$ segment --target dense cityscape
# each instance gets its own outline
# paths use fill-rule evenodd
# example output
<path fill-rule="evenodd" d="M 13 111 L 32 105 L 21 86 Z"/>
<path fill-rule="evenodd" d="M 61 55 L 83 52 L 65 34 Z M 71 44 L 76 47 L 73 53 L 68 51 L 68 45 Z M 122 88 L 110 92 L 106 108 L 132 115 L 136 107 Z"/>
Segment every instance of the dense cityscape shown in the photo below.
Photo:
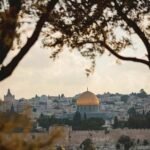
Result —
<path fill-rule="evenodd" d="M 66 134 L 68 138 L 62 142 L 60 140 L 57 144 L 69 149 L 74 149 L 81 148 L 82 142 L 90 139 L 93 143 L 96 149 L 116 149 L 117 147 L 121 149 L 121 145 L 117 143 L 119 141 L 130 138 L 131 146 L 128 142 L 128 146 L 134 149 L 149 149 L 150 127 L 150 95 L 146 93 L 144 89 L 142 89 L 137 93 L 133 93 L 126 95 L 117 93 L 115 94 L 110 93 L 98 94 L 96 95 L 88 90 L 82 93 L 79 93 L 72 97 L 67 97 L 63 94 L 56 96 L 43 95 L 41 96 L 36 95 L 30 99 L 15 99 L 15 94 L 14 96 L 11 92 L 9 88 L 6 94 L 1 102 L 0 109 L 1 112 L 10 114 L 10 117 L 14 113 L 24 115 L 26 111 L 31 112 L 27 114 L 32 123 L 31 134 L 49 133 L 55 126 L 64 126 Z M 138 144 L 136 143 L 138 140 Z M 18 131 L 21 132 L 21 130 Z"/>

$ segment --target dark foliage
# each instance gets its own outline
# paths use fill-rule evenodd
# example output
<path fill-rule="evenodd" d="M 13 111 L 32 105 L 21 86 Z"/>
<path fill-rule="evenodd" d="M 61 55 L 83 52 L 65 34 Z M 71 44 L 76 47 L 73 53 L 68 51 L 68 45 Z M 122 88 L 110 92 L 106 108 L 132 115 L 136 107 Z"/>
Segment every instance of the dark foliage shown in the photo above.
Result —
<path fill-rule="evenodd" d="M 131 114 L 130 115 L 128 120 L 126 121 L 115 121 L 114 123 L 114 127 L 119 128 L 123 128 L 127 127 L 131 129 L 150 129 L 150 112 L 141 114 L 136 112 L 133 108 L 134 111 L 129 113 Z"/>
<path fill-rule="evenodd" d="M 131 137 L 123 135 L 119 138 L 118 143 L 123 145 L 124 146 L 124 150 L 129 150 L 132 145 L 133 147 L 133 141 L 129 138 Z"/>
<path fill-rule="evenodd" d="M 95 148 L 93 143 L 91 139 L 88 138 L 86 139 L 80 144 L 80 148 L 82 148 L 82 150 L 95 150 Z"/>
<path fill-rule="evenodd" d="M 105 121 L 103 119 L 99 118 L 93 118 L 85 119 L 81 119 L 80 113 L 79 112 L 75 112 L 77 113 L 75 114 L 73 120 L 65 119 L 59 119 L 54 117 L 50 117 L 42 115 L 40 117 L 38 120 L 39 125 L 44 128 L 46 128 L 48 130 L 50 126 L 55 125 L 67 125 L 72 126 L 72 129 L 75 130 L 99 130 L 103 129 L 102 126 L 103 124 L 104 126 Z"/>
<path fill-rule="evenodd" d="M 86 71 L 87 75 L 94 71 L 95 63 L 95 59 L 97 55 L 102 55 L 106 51 L 121 60 L 130 61 L 144 64 L 150 68 L 150 42 L 149 40 L 150 34 L 149 30 L 150 26 L 142 23 L 150 20 L 148 14 L 150 10 L 148 0 L 122 0 L 102 0 L 104 1 L 96 0 L 83 0 L 79 1 L 75 0 L 63 0 L 63 2 L 58 0 L 51 0 L 47 1 L 39 0 L 9 0 L 9 5 L 8 9 L 0 13 L 0 81 L 4 80 L 11 75 L 17 66 L 26 54 L 27 54 L 38 39 L 41 33 L 43 47 L 53 48 L 54 50 L 51 55 L 51 58 L 56 58 L 59 53 L 63 50 L 64 46 L 66 46 L 72 50 L 78 50 L 82 56 L 90 59 L 92 64 Z M 131 35 L 136 35 L 141 41 L 145 47 L 145 50 L 142 49 L 143 54 L 139 58 L 130 56 L 122 56 L 119 52 L 128 48 L 134 47 L 134 44 L 131 39 Z M 20 21 L 19 17 L 20 18 L 24 18 L 25 15 L 31 20 L 30 25 L 35 19 L 39 20 L 35 23 L 35 27 L 32 32 L 31 36 L 27 38 L 25 43 L 21 44 L 20 37 L 23 33 L 18 33 L 20 29 L 24 26 L 24 22 Z M 13 57 L 8 64 L 4 64 L 8 54 L 13 48 L 15 41 L 17 41 L 16 46 L 17 44 L 18 54 Z M 60 35 L 58 37 L 54 36 L 53 37 L 54 33 L 58 33 Z M 116 34 L 116 30 L 122 31 L 118 33 L 125 33 L 123 34 Z M 57 4 L 57 7 L 54 6 Z"/>

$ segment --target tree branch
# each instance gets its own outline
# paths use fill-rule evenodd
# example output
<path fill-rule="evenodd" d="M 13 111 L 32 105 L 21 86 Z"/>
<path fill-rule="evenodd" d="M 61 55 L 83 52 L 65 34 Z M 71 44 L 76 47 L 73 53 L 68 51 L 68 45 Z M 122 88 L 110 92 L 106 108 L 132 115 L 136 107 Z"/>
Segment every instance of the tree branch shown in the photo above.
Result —
<path fill-rule="evenodd" d="M 122 60 L 135 62 L 144 64 L 148 66 L 149 68 L 150 66 L 150 65 L 149 61 L 142 59 L 134 57 L 130 57 L 124 56 L 121 55 L 116 52 L 114 51 L 116 50 L 114 50 L 104 42 L 102 41 L 100 42 L 102 46 L 103 46 L 113 55 Z"/>
<path fill-rule="evenodd" d="M 129 27 L 131 27 L 140 38 L 143 42 L 145 46 L 148 53 L 148 58 L 150 62 L 150 44 L 147 38 L 144 33 L 144 32 L 141 31 L 141 30 L 136 23 L 127 17 L 127 15 L 122 12 L 122 9 L 118 4 L 116 0 L 114 0 L 116 11 L 117 9 L 118 15 L 120 15 L 125 22 L 126 22 Z"/>
<path fill-rule="evenodd" d="M 96 44 L 101 44 L 101 46 L 102 46 L 107 50 L 113 55 L 118 58 L 125 61 L 128 61 L 140 63 L 147 65 L 149 68 L 150 66 L 150 62 L 146 60 L 134 57 L 131 57 L 123 56 L 119 54 L 113 49 L 103 41 L 83 41 L 85 42 L 76 43 L 80 46 L 88 43 L 94 44 L 98 43 Z"/>
<path fill-rule="evenodd" d="M 50 2 L 49 0 L 47 7 L 47 11 L 44 13 L 42 15 L 37 23 L 37 24 L 33 33 L 31 37 L 29 38 L 24 46 L 25 47 L 22 47 L 20 51 L 12 60 L 7 66 L 3 66 L 0 71 L 0 81 L 4 80 L 5 79 L 11 75 L 19 63 L 22 59 L 28 52 L 33 45 L 34 45 L 38 38 L 40 34 L 42 28 L 45 22 L 48 18 L 49 14 L 53 9 L 55 5 L 56 5 L 59 0 L 51 0 Z"/>

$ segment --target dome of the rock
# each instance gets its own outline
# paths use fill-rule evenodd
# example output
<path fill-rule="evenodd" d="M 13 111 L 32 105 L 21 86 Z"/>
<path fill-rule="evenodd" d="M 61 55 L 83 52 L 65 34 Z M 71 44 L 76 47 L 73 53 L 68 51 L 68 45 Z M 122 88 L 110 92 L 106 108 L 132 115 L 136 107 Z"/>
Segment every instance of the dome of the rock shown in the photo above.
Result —
<path fill-rule="evenodd" d="M 82 93 L 77 101 L 77 105 L 80 106 L 91 106 L 92 105 L 93 106 L 101 104 L 100 103 L 100 101 L 95 94 L 89 91 L 84 92 Z"/>
<path fill-rule="evenodd" d="M 97 96 L 93 93 L 89 91 L 85 91 L 87 92 L 83 92 L 79 97 L 77 100 L 77 111 L 79 111 L 81 113 L 92 113 L 99 112 L 100 101 Z"/>

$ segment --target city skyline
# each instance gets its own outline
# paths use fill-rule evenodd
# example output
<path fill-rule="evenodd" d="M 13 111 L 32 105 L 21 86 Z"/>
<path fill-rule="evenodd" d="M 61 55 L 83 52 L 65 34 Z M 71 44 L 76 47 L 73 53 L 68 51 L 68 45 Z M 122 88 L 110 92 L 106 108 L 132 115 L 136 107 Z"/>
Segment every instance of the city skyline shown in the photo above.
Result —
<path fill-rule="evenodd" d="M 102 56 L 97 56 L 96 63 L 96 67 L 94 73 L 87 78 L 85 71 L 86 68 L 90 67 L 90 61 L 89 61 L 81 56 L 78 51 L 74 51 L 70 52 L 69 50 L 65 49 L 59 56 L 55 61 L 49 58 L 51 50 L 49 49 L 43 49 L 38 41 L 37 42 L 28 54 L 24 58 L 10 77 L 0 83 L 1 90 L 0 91 L 0 98 L 4 98 L 3 97 L 9 87 L 14 94 L 15 94 L 17 99 L 24 97 L 27 98 L 31 98 L 36 94 L 40 95 L 44 94 L 49 95 L 58 95 L 59 93 L 63 93 L 68 96 L 73 96 L 77 93 L 85 91 L 88 87 L 91 92 L 98 93 L 110 92 L 113 93 L 121 93 L 125 94 L 133 92 L 137 92 L 142 88 L 149 93 L 150 93 L 150 75 L 150 71 L 148 67 L 141 64 L 136 63 L 132 62 L 119 61 L 113 56 L 109 56 L 109 53 L 106 53 Z M 145 57 L 141 51 L 144 47 L 140 41 L 140 39 L 135 36 L 132 37 L 135 46 L 132 52 L 131 48 L 130 48 L 123 51 L 122 54 L 127 55 L 132 55 L 138 57 Z M 8 57 L 8 61 L 16 53 L 19 51 L 12 51 Z"/>
<path fill-rule="evenodd" d="M 106 51 L 102 56 L 97 55 L 96 61 L 96 65 L 94 73 L 87 78 L 86 75 L 85 69 L 90 67 L 90 61 L 83 57 L 82 57 L 77 48 L 71 52 L 65 47 L 59 55 L 59 58 L 54 61 L 49 58 L 53 52 L 53 48 L 45 49 L 41 47 L 41 36 L 36 42 L 34 46 L 30 50 L 28 54 L 22 59 L 18 66 L 10 77 L 0 83 L 0 98 L 4 98 L 3 97 L 9 87 L 18 99 L 23 97 L 28 98 L 32 97 L 36 94 L 40 95 L 44 94 L 49 95 L 58 95 L 59 93 L 63 93 L 68 96 L 72 96 L 76 94 L 85 91 L 88 87 L 91 92 L 98 93 L 110 92 L 113 93 L 125 93 L 137 92 L 143 88 L 146 92 L 150 93 L 150 74 L 150 69 L 145 65 L 137 63 L 121 61 Z M 131 41 L 132 45 L 123 50 L 119 53 L 123 56 L 138 57 L 136 58 L 147 59 L 147 52 L 144 44 L 141 40 L 136 33 L 129 35 L 130 43 Z M 24 31 L 28 31 L 23 33 L 22 42 L 25 42 L 27 37 L 29 37 L 33 30 L 34 24 L 30 24 Z M 7 63 L 12 60 L 13 56 L 17 55 L 19 51 L 17 50 L 10 50 L 9 54 L 3 65 L 9 64 Z M 120 28 L 115 31 L 116 36 L 119 37 L 125 34 Z M 143 26 L 145 26 L 149 23 L 147 19 L 147 21 L 143 22 Z"/>

